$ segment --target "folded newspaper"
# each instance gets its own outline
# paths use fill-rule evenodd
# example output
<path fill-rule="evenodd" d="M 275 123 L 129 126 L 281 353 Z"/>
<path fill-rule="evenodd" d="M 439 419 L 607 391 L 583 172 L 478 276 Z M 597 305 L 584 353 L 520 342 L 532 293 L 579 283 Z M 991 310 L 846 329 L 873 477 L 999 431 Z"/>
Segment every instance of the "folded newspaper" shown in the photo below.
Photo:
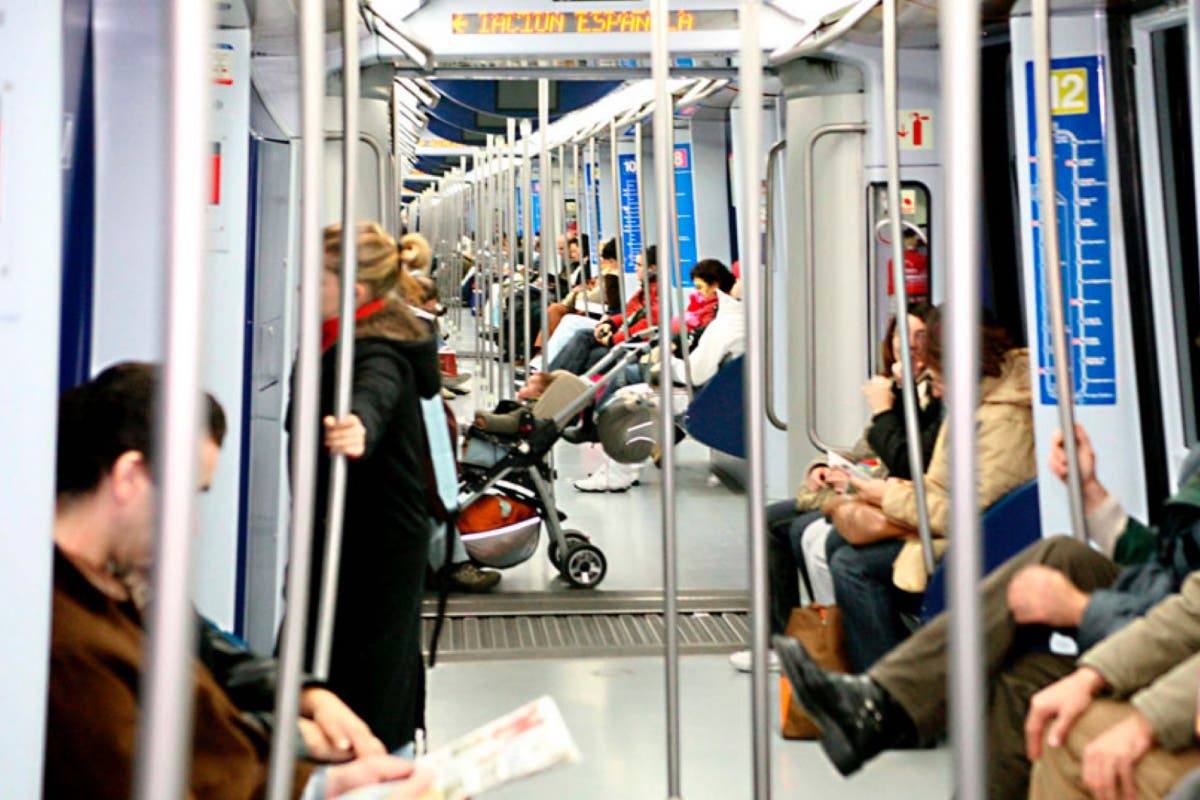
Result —
<path fill-rule="evenodd" d="M 459 738 L 447 746 L 420 758 L 417 764 L 434 775 L 434 788 L 421 800 L 467 800 L 506 783 L 537 773 L 558 765 L 579 762 L 580 756 L 554 700 L 548 696 L 544 696 Z M 403 782 L 366 787 L 344 795 L 345 800 L 386 800 Z"/>
<path fill-rule="evenodd" d="M 857 477 L 865 480 L 873 477 L 871 471 L 862 465 L 851 462 L 833 450 L 827 450 L 827 463 L 829 467 L 840 469 L 853 477 Z"/>

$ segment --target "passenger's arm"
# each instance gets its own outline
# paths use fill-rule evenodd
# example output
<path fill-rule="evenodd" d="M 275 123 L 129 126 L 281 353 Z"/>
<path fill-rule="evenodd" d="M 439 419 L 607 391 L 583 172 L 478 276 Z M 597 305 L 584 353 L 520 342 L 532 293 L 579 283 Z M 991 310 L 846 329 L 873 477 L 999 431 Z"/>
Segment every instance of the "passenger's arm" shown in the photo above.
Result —
<path fill-rule="evenodd" d="M 892 408 L 875 415 L 866 432 L 866 438 L 872 449 L 876 453 L 887 469 L 889 475 L 900 478 L 911 478 L 907 445 L 907 433 L 901 409 Z"/>
<path fill-rule="evenodd" d="M 370 457 L 383 435 L 395 411 L 406 384 L 412 384 L 411 369 L 389 346 L 376 346 L 369 349 L 356 351 L 355 356 L 351 410 L 360 419 L 365 429 L 365 443 L 363 457 Z"/>
<path fill-rule="evenodd" d="M 1136 692 L 1135 704 L 1149 717 L 1163 718 L 1165 705 L 1177 704 L 1186 683 L 1192 692 L 1185 703 L 1189 716 L 1188 729 L 1189 735 L 1195 720 L 1196 670 L 1187 679 L 1181 674 L 1168 677 L 1158 691 L 1138 692 L 1200 652 L 1200 573 L 1192 573 L 1185 582 L 1180 593 L 1164 600 L 1143 617 L 1133 622 L 1083 654 L 1078 662 L 1100 673 L 1117 697 L 1126 697 Z M 1165 724 L 1163 746 L 1177 746 L 1179 730 L 1170 724 Z"/>

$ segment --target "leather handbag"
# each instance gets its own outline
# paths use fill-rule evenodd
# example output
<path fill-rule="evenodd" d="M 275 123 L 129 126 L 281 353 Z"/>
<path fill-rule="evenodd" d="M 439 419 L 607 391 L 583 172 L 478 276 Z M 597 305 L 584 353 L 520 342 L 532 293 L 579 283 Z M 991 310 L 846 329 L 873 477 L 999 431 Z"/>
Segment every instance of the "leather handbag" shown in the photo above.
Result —
<path fill-rule="evenodd" d="M 895 520 L 888 516 L 879 508 L 865 501 L 843 496 L 827 502 L 822 510 L 842 538 L 854 545 L 863 545 L 887 539 L 903 539 L 916 535 L 916 529 L 906 524 Z"/>
<path fill-rule="evenodd" d="M 801 643 L 819 666 L 827 670 L 838 672 L 848 672 L 848 663 L 845 647 L 845 633 L 840 612 L 837 606 L 826 606 L 814 603 L 804 607 L 793 609 L 785 633 Z M 788 739 L 819 739 L 820 732 L 793 695 L 790 684 L 786 677 L 781 677 L 780 684 L 782 735 Z"/>

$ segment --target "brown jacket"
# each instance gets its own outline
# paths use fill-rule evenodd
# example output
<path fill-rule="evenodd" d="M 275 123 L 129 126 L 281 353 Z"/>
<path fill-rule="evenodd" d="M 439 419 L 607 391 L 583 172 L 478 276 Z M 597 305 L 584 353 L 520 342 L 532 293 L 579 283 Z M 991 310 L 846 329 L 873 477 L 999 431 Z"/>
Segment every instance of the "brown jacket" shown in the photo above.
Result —
<path fill-rule="evenodd" d="M 977 442 L 977 493 L 979 508 L 985 509 L 1009 492 L 1036 476 L 1036 466 L 1028 349 L 1015 349 L 1007 352 L 1000 377 L 985 377 L 980 386 L 980 405 L 976 412 Z M 931 533 L 934 537 L 935 555 L 940 558 L 945 549 L 950 502 L 949 489 L 949 450 L 943 425 L 925 474 Z M 893 576 L 896 586 L 912 593 L 923 591 L 927 581 L 919 540 L 914 538 L 907 542 L 894 563 Z M 915 492 L 910 481 L 890 482 L 881 507 L 888 517 L 916 528 L 918 523 Z"/>
<path fill-rule="evenodd" d="M 117 603 L 95 588 L 58 550 L 55 555 L 50 678 L 44 775 L 44 798 L 123 800 L 131 796 L 138 712 L 138 695 L 144 637 L 140 615 L 132 603 Z M 269 742 L 262 731 L 237 709 L 206 668 L 195 663 L 195 745 L 185 799 L 190 800 L 252 800 L 265 796 Z M 299 798 L 314 767 L 300 762 L 296 768 L 293 795 Z"/>
<path fill-rule="evenodd" d="M 1168 597 L 1145 615 L 1090 649 L 1079 660 L 1080 665 L 1093 668 L 1104 677 L 1116 698 L 1128 698 L 1151 724 L 1160 743 L 1167 750 L 1179 750 L 1196 744 L 1197 690 L 1200 679 L 1200 573 L 1193 572 L 1185 581 L 1179 594 Z"/>

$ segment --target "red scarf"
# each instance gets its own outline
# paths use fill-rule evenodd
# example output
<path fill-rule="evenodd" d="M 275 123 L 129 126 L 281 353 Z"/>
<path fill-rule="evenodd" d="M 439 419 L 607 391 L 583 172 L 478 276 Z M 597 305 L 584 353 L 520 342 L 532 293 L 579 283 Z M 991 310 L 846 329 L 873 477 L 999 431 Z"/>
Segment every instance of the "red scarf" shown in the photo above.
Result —
<path fill-rule="evenodd" d="M 322 326 L 322 352 L 327 350 L 339 339 L 339 331 L 340 317 L 334 317 L 323 321 Z M 355 320 L 360 321 L 377 313 L 385 308 L 385 300 L 381 298 L 360 306 L 355 312 Z"/>

